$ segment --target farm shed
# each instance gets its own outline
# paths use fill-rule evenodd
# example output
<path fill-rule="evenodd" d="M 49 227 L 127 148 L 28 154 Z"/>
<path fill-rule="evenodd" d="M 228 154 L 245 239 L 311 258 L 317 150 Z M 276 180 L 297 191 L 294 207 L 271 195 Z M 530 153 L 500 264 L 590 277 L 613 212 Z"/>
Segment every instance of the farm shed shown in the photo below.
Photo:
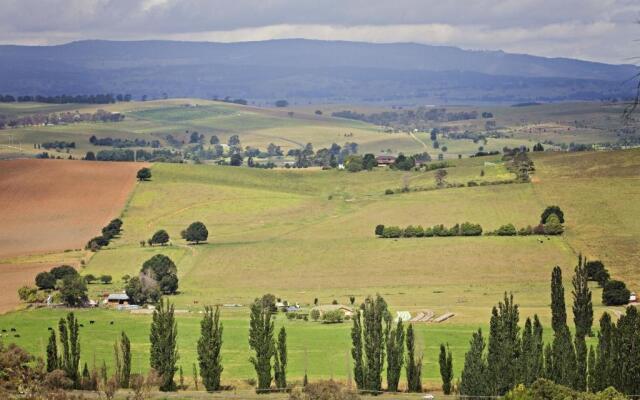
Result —
<path fill-rule="evenodd" d="M 130 300 L 128 295 L 127 294 L 123 292 L 124 293 L 114 293 L 108 294 L 103 303 L 109 305 L 121 305 L 128 304 L 129 300 Z"/>
<path fill-rule="evenodd" d="M 376 157 L 376 161 L 380 166 L 385 165 L 389 165 L 393 164 L 396 160 L 396 156 L 385 155 L 381 155 Z"/>
<path fill-rule="evenodd" d="M 323 305 L 315 307 L 312 310 L 314 309 L 319 311 L 321 316 L 323 316 L 326 312 L 335 311 L 337 310 L 342 312 L 343 313 L 345 317 L 351 317 L 355 314 L 354 313 L 353 309 L 347 306 L 343 305 L 336 305 L 330 304 L 332 305 Z"/>

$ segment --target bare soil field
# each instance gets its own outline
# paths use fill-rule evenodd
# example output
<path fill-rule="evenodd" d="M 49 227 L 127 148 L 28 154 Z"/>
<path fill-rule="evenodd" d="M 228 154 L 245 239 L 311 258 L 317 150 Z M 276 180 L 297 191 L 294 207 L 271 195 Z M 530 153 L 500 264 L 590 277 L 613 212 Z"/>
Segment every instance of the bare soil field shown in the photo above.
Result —
<path fill-rule="evenodd" d="M 17 303 L 16 289 L 46 267 L 42 265 L 38 268 L 32 264 L 8 261 L 14 257 L 55 252 L 82 248 L 88 239 L 99 234 L 102 227 L 111 219 L 119 215 L 136 181 L 136 171 L 144 165 L 140 163 L 117 163 L 80 161 L 23 159 L 19 160 L 0 161 L 0 219 L 2 226 L 0 230 L 0 278 L 2 292 L 0 296 L 0 311 Z"/>

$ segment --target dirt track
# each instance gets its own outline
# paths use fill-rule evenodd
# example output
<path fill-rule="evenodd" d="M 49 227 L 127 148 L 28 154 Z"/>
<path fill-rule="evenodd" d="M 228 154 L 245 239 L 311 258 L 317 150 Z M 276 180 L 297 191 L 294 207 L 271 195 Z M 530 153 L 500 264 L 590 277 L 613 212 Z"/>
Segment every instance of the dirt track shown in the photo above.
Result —
<path fill-rule="evenodd" d="M 136 181 L 136 171 L 144 165 L 139 163 L 93 162 L 81 161 L 24 159 L 20 160 L 0 161 L 0 260 L 15 256 L 82 248 L 88 239 L 99 234 L 101 228 L 111 219 L 119 215 Z M 15 306 L 17 288 L 31 279 L 38 272 L 47 266 L 19 265 L 0 265 L 0 290 L 0 312 Z"/>

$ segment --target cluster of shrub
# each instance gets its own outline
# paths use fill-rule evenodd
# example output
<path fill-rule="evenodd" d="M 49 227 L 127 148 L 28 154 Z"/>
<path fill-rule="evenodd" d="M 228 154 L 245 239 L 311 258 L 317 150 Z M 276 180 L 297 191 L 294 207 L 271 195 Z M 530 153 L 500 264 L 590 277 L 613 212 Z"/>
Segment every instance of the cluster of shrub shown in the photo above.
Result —
<path fill-rule="evenodd" d="M 119 113 L 113 113 L 103 110 L 98 110 L 94 113 L 67 112 L 48 114 L 41 114 L 41 113 L 30 115 L 9 117 L 0 115 L 0 129 L 7 127 L 13 128 L 18 127 L 36 126 L 43 125 L 49 125 L 68 124 L 82 122 L 118 122 L 123 120 L 125 116 Z"/>
<path fill-rule="evenodd" d="M 56 96 L 28 95 L 19 96 L 7 95 L 0 95 L 0 102 L 6 103 L 17 102 L 34 102 L 54 104 L 66 104 L 70 103 L 85 104 L 109 104 L 114 103 L 117 101 L 121 102 L 123 101 L 127 102 L 131 101 L 132 97 L 130 94 L 98 94 L 94 95 L 60 95 Z"/>
<path fill-rule="evenodd" d="M 117 218 L 110 221 L 106 226 L 102 228 L 102 235 L 93 238 L 86 243 L 85 249 L 93 251 L 97 251 L 101 248 L 109 245 L 111 239 L 115 237 L 120 234 L 122 228 L 123 222 L 118 218 Z"/>
<path fill-rule="evenodd" d="M 35 284 L 37 288 L 45 291 L 58 290 L 55 301 L 60 301 L 69 306 L 78 306 L 82 305 L 88 300 L 86 282 L 72 266 L 66 265 L 63 265 L 53 268 L 49 271 L 42 272 L 36 275 L 35 280 Z M 26 287 L 20 289 L 19 294 L 22 301 L 31 302 L 32 298 L 23 298 L 23 293 L 27 293 L 36 297 L 38 301 L 43 301 L 42 295 L 36 293 L 32 288 Z"/>
<path fill-rule="evenodd" d="M 376 236 L 383 238 L 398 238 L 403 237 L 407 238 L 418 237 L 439 237 L 462 236 L 481 236 L 483 231 L 481 225 L 468 222 L 465 222 L 461 224 L 456 224 L 452 227 L 448 228 L 441 224 L 426 228 L 426 229 L 419 225 L 416 226 L 410 225 L 403 229 L 397 226 L 391 226 L 377 225 L 375 229 Z"/>
<path fill-rule="evenodd" d="M 51 142 L 46 142 L 41 144 L 41 147 L 46 149 L 48 150 L 52 149 L 56 149 L 60 150 L 70 148 L 76 148 L 76 146 L 75 142 L 58 141 L 55 141 Z"/>
<path fill-rule="evenodd" d="M 160 299 L 162 295 L 171 295 L 177 293 L 179 281 L 177 275 L 177 268 L 174 262 L 168 257 L 160 253 L 145 261 L 138 276 L 130 278 L 127 282 L 125 287 L 125 291 L 131 303 L 140 305 L 148 303 L 157 303 Z"/>
<path fill-rule="evenodd" d="M 517 236 L 544 235 L 560 235 L 564 232 L 564 228 L 558 217 L 554 214 L 553 214 L 547 218 L 545 223 L 541 223 L 533 227 L 531 225 L 518 229 L 511 223 L 500 226 L 499 228 L 492 232 L 487 232 L 486 235 L 493 236 Z"/>
<path fill-rule="evenodd" d="M 109 146 L 118 148 L 131 147 L 148 147 L 157 148 L 161 147 L 160 140 L 155 140 L 149 141 L 142 139 L 124 139 L 107 137 L 103 138 L 98 138 L 94 135 L 92 135 L 89 140 L 90 143 L 96 146 Z"/>

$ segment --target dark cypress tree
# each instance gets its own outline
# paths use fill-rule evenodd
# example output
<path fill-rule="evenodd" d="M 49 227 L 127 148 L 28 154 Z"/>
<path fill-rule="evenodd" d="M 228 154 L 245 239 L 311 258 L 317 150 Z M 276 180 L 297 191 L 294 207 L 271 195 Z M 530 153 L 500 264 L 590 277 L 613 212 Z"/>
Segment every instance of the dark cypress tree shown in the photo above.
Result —
<path fill-rule="evenodd" d="M 201 323 L 201 335 L 197 344 L 198 359 L 203 385 L 207 391 L 216 391 L 220 389 L 220 379 L 223 368 L 221 361 L 221 353 L 223 328 L 219 321 L 220 312 L 217 306 L 214 312 L 212 307 L 206 305 Z"/>
<path fill-rule="evenodd" d="M 535 380 L 532 376 L 531 368 L 533 364 L 534 349 L 533 351 L 534 344 L 532 324 L 530 318 L 527 318 L 525 324 L 522 335 L 521 347 L 521 356 L 519 360 L 519 370 L 518 383 L 522 383 L 526 386 L 528 386 Z"/>
<path fill-rule="evenodd" d="M 271 368 L 271 360 L 275 352 L 275 348 L 273 340 L 274 330 L 271 307 L 260 299 L 256 299 L 251 307 L 250 321 L 249 342 L 251 348 L 256 354 L 250 357 L 250 361 L 254 367 L 258 378 L 257 393 L 269 391 L 272 379 Z"/>
<path fill-rule="evenodd" d="M 362 327 L 362 314 L 360 310 L 357 311 L 353 318 L 353 326 L 351 330 L 352 346 L 351 354 L 354 361 L 354 379 L 356 383 L 356 387 L 360 390 L 364 390 L 364 383 L 365 369 L 363 361 Z"/>
<path fill-rule="evenodd" d="M 365 390 L 373 392 L 380 392 L 382 389 L 382 372 L 384 365 L 385 352 L 383 322 L 388 311 L 386 301 L 378 294 L 375 299 L 368 297 L 365 301 L 363 307 L 363 335 L 364 353 L 366 366 L 364 372 Z"/>
<path fill-rule="evenodd" d="M 554 369 L 555 371 L 553 356 L 553 352 L 551 344 L 547 343 L 544 348 L 544 365 L 543 374 L 545 379 L 549 380 L 553 380 Z"/>
<path fill-rule="evenodd" d="M 588 354 L 585 338 L 584 336 L 576 335 L 574 340 L 575 342 L 576 360 L 575 381 L 573 386 L 575 390 L 583 392 L 587 390 L 587 358 Z"/>
<path fill-rule="evenodd" d="M 555 333 L 560 332 L 566 328 L 567 324 L 567 318 L 563 284 L 562 279 L 562 271 L 560 267 L 556 266 L 552 271 L 551 288 L 551 298 L 552 320 L 552 328 Z"/>
<path fill-rule="evenodd" d="M 588 274 L 580 256 L 579 258 L 579 263 L 575 270 L 575 274 L 572 280 L 573 288 L 572 294 L 573 296 L 573 307 L 574 321 L 576 329 L 576 336 L 581 336 L 583 337 L 591 334 L 593 322 L 593 315 L 592 296 L 591 291 L 588 286 Z"/>
<path fill-rule="evenodd" d="M 505 292 L 504 297 L 504 301 L 499 303 L 498 306 L 493 308 L 490 324 L 490 333 L 488 345 L 488 353 L 487 360 L 489 381 L 491 385 L 493 395 L 504 395 L 515 386 L 518 375 L 518 369 L 521 347 L 518 324 L 519 320 L 519 314 L 518 307 L 513 301 L 513 295 L 508 296 Z"/>
<path fill-rule="evenodd" d="M 612 347 L 614 354 L 615 365 L 613 377 L 614 381 L 613 386 L 619 391 L 628 395 L 635 395 L 640 393 L 640 314 L 635 306 L 631 306 L 626 309 L 626 313 L 620 317 L 613 331 L 613 336 Z"/>
<path fill-rule="evenodd" d="M 54 370 L 59 368 L 58 352 L 57 348 L 56 335 L 53 329 L 50 332 L 49 343 L 48 341 L 46 356 L 46 367 L 48 373 Z"/>
<path fill-rule="evenodd" d="M 460 387 L 460 394 L 470 399 L 479 398 L 490 395 L 491 391 L 488 384 L 487 373 L 487 365 L 484 353 L 485 345 L 485 341 L 482 335 L 481 328 L 478 331 L 473 333 L 470 343 L 470 349 L 465 355 L 465 361 L 461 376 Z"/>
<path fill-rule="evenodd" d="M 280 389 L 286 389 L 287 385 L 286 378 L 287 354 L 287 346 L 286 342 L 287 338 L 285 327 L 281 327 L 279 332 L 276 350 L 274 353 L 274 373 L 275 377 L 276 387 Z"/>
<path fill-rule="evenodd" d="M 577 363 L 575 350 L 569 329 L 566 322 L 567 318 L 565 301 L 564 296 L 564 288 L 562 280 L 562 272 L 560 268 L 556 266 L 552 273 L 551 290 L 552 325 L 554 332 L 554 338 L 552 344 L 552 374 L 548 377 L 558 384 L 570 387 L 574 387 L 576 382 Z"/>
<path fill-rule="evenodd" d="M 404 327 L 401 319 L 399 319 L 395 328 L 390 328 L 392 324 L 390 316 L 387 316 L 387 334 L 386 338 L 387 352 L 387 380 L 388 390 L 392 392 L 397 392 L 402 368 L 404 361 Z"/>
<path fill-rule="evenodd" d="M 442 389 L 444 394 L 447 395 L 451 394 L 452 390 L 453 371 L 452 358 L 452 354 L 447 345 L 441 344 L 440 347 L 439 361 L 439 365 L 440 373 L 442 381 Z"/>
<path fill-rule="evenodd" d="M 121 331 L 120 349 L 122 360 L 122 368 L 121 372 L 120 383 L 122 388 L 128 388 L 130 380 L 131 372 L 131 367 L 132 357 L 130 340 L 124 331 L 122 333 Z"/>
<path fill-rule="evenodd" d="M 65 319 L 61 318 L 59 322 L 59 336 L 61 347 L 61 354 L 59 358 L 58 367 L 66 372 L 68 367 L 71 362 L 69 344 L 69 333 L 67 327 L 67 323 Z"/>
<path fill-rule="evenodd" d="M 588 368 L 587 383 L 587 387 L 589 391 L 594 392 L 594 388 L 597 386 L 595 381 L 596 377 L 595 369 L 596 365 L 596 355 L 593 346 L 590 346 L 588 356 Z"/>
<path fill-rule="evenodd" d="M 421 372 L 422 368 L 422 357 L 416 355 L 416 347 L 413 326 L 409 324 L 406 335 L 407 358 L 406 373 L 409 392 L 422 392 Z"/>
<path fill-rule="evenodd" d="M 176 391 L 177 387 L 174 381 L 174 376 L 177 371 L 176 364 L 179 358 L 177 347 L 177 325 L 174 315 L 174 305 L 161 299 L 157 308 L 154 310 L 150 333 L 150 341 L 151 345 L 150 354 L 150 365 L 160 376 L 161 381 L 160 386 L 160 391 Z"/>
<path fill-rule="evenodd" d="M 532 337 L 533 341 L 531 349 L 532 353 L 528 360 L 530 360 L 529 375 L 532 384 L 536 380 L 542 378 L 544 375 L 544 354 L 543 327 L 537 315 L 534 315 L 533 330 L 533 335 Z"/>
<path fill-rule="evenodd" d="M 613 355 L 613 333 L 614 327 L 610 315 L 604 312 L 600 320 L 600 329 L 598 337 L 598 345 L 594 370 L 594 375 L 593 384 L 590 390 L 597 392 L 605 389 L 613 384 L 612 378 L 614 362 Z"/>

